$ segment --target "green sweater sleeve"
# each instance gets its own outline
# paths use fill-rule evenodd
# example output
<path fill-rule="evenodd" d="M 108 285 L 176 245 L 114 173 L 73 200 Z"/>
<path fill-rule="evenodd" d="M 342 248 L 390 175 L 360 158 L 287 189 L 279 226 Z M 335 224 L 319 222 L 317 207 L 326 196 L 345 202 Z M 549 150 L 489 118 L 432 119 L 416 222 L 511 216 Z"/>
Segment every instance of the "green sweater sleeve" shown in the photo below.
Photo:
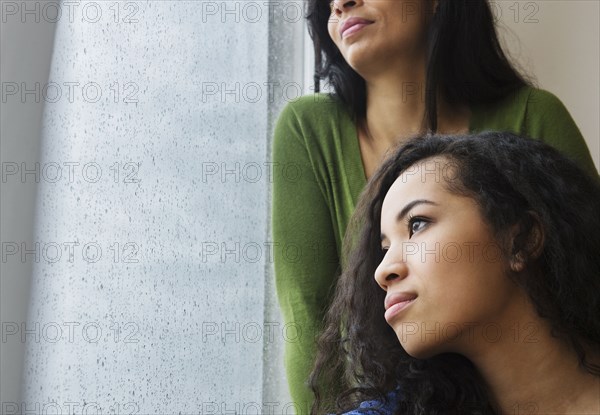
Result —
<path fill-rule="evenodd" d="M 547 91 L 539 89 L 532 89 L 528 99 L 525 117 L 525 133 L 532 138 L 540 138 L 574 160 L 581 167 L 592 175 L 597 176 L 598 174 L 588 148 L 582 135 L 572 117 L 562 102 L 554 95 Z"/>
<path fill-rule="evenodd" d="M 288 334 L 285 345 L 285 365 L 290 392 L 298 414 L 308 414 L 314 397 L 306 384 L 316 352 L 315 338 L 321 326 L 325 310 L 329 302 L 329 292 L 338 271 L 338 257 L 330 208 L 322 188 L 323 177 L 319 178 L 307 147 L 307 137 L 315 132 L 306 130 L 294 109 L 293 101 L 285 107 L 279 117 L 274 132 L 272 157 L 276 173 L 273 178 L 272 211 L 272 229 L 275 246 L 274 264 L 277 293 L 287 333 L 297 333 L 297 338 Z"/>
<path fill-rule="evenodd" d="M 532 138 L 542 140 L 560 151 L 573 160 L 584 170 L 598 178 L 598 174 L 585 141 L 580 131 L 567 109 L 557 96 L 548 91 L 531 87 L 524 87 L 514 93 L 495 103 L 474 108 L 474 114 L 471 127 L 471 132 L 490 131 L 509 131 Z"/>

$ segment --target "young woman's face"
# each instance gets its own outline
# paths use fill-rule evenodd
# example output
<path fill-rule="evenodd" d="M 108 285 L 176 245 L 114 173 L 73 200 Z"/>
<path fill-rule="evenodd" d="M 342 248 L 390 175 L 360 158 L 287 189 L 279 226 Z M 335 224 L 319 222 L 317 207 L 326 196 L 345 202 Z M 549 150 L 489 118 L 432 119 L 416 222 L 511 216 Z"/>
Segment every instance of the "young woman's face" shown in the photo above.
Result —
<path fill-rule="evenodd" d="M 445 188 L 446 180 L 453 180 L 453 168 L 446 158 L 431 158 L 412 166 L 397 179 L 389 190 L 382 205 L 381 228 L 382 237 L 381 246 L 386 253 L 375 273 L 376 282 L 386 291 L 385 319 L 394 330 L 405 351 L 415 358 L 427 358 L 443 352 L 468 353 L 498 335 L 497 331 L 512 310 L 518 289 L 506 274 L 510 268 L 490 228 L 484 220 L 475 201 L 471 198 L 454 194 Z"/>
<path fill-rule="evenodd" d="M 369 74 L 386 69 L 398 62 L 406 61 L 422 58 L 425 47 L 425 36 L 427 23 L 431 16 L 434 3 L 430 0 L 335 0 L 330 3 L 332 11 L 328 25 L 328 29 L 330 36 L 349 65 L 361 75 Z"/>

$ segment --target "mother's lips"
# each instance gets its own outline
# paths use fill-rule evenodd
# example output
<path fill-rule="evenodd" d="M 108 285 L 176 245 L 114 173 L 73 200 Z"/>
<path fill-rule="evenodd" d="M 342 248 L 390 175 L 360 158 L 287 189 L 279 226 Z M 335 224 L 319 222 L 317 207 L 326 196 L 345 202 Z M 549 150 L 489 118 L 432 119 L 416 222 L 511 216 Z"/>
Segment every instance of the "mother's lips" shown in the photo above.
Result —
<path fill-rule="evenodd" d="M 384 305 L 385 310 L 387 310 L 392 306 L 399 303 L 413 300 L 418 297 L 415 293 L 405 292 L 389 294 L 385 297 Z"/>
<path fill-rule="evenodd" d="M 351 17 L 347 19 L 341 24 L 339 31 L 340 37 L 343 37 L 345 31 L 355 25 L 360 24 L 365 25 L 373 23 L 373 21 L 368 20 L 361 18 L 355 17 Z"/>

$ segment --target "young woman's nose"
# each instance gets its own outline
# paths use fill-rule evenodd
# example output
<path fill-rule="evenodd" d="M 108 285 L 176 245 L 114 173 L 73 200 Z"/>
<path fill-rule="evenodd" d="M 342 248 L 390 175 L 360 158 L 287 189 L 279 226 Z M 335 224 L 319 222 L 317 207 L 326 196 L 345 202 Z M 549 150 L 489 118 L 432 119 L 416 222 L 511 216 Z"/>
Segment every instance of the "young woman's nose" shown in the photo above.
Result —
<path fill-rule="evenodd" d="M 408 274 L 408 268 L 406 262 L 400 257 L 395 257 L 391 256 L 389 251 L 375 271 L 375 279 L 378 284 L 383 290 L 387 291 L 388 287 L 395 283 L 405 278 Z"/>

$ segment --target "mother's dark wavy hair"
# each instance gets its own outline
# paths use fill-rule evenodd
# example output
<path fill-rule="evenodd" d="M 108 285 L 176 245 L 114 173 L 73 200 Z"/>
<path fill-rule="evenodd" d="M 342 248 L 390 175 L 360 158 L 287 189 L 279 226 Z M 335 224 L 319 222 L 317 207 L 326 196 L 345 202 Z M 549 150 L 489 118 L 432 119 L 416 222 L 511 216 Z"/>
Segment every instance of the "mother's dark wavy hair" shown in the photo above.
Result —
<path fill-rule="evenodd" d="M 444 354 L 422 360 L 410 357 L 402 348 L 394 332 L 384 320 L 384 292 L 374 280 L 375 269 L 383 258 L 380 246 L 380 226 L 382 201 L 397 177 L 416 163 L 432 157 L 441 157 L 456 168 L 456 177 L 445 183 L 450 192 L 470 197 L 478 203 L 483 218 L 491 226 L 507 257 L 518 254 L 526 260 L 526 271 L 509 275 L 527 292 L 540 316 L 550 323 L 555 336 L 565 341 L 578 356 L 581 366 L 600 377 L 600 367 L 590 359 L 589 350 L 600 350 L 600 180 L 588 175 L 572 161 L 545 143 L 507 133 L 488 132 L 476 135 L 446 136 L 430 135 L 411 139 L 387 159 L 370 180 L 361 197 L 345 238 L 343 271 L 326 317 L 325 328 L 319 342 L 319 352 L 310 381 L 316 398 L 312 414 L 347 411 L 357 407 L 361 401 L 375 399 L 383 401 L 385 393 L 400 387 L 401 400 L 396 414 L 492 414 L 496 413 L 483 381 L 471 362 L 458 354 Z M 543 246 L 532 254 L 530 243 L 534 223 L 541 229 L 544 236 Z M 518 224 L 521 233 L 510 243 L 507 231 Z M 331 397 L 331 390 L 323 385 L 335 385 L 337 391 Z M 328 396 L 321 394 L 326 388 Z"/>
<path fill-rule="evenodd" d="M 519 73 L 510 62 L 503 51 L 496 32 L 493 13 L 487 0 L 439 0 L 438 6 L 429 23 L 427 37 L 427 67 L 425 91 L 425 109 L 424 124 L 429 131 L 435 132 L 437 128 L 437 93 L 440 92 L 449 104 L 469 106 L 494 102 L 507 96 L 512 92 L 530 83 L 525 76 Z M 317 88 L 320 79 L 326 79 L 333 88 L 336 96 L 348 107 L 356 122 L 363 124 L 366 114 L 366 87 L 364 79 L 349 66 L 328 33 L 327 25 L 331 12 L 329 0 L 309 0 L 307 7 L 307 19 L 309 31 L 314 43 L 316 64 L 315 84 Z M 353 0 L 335 0 L 346 3 Z"/>

